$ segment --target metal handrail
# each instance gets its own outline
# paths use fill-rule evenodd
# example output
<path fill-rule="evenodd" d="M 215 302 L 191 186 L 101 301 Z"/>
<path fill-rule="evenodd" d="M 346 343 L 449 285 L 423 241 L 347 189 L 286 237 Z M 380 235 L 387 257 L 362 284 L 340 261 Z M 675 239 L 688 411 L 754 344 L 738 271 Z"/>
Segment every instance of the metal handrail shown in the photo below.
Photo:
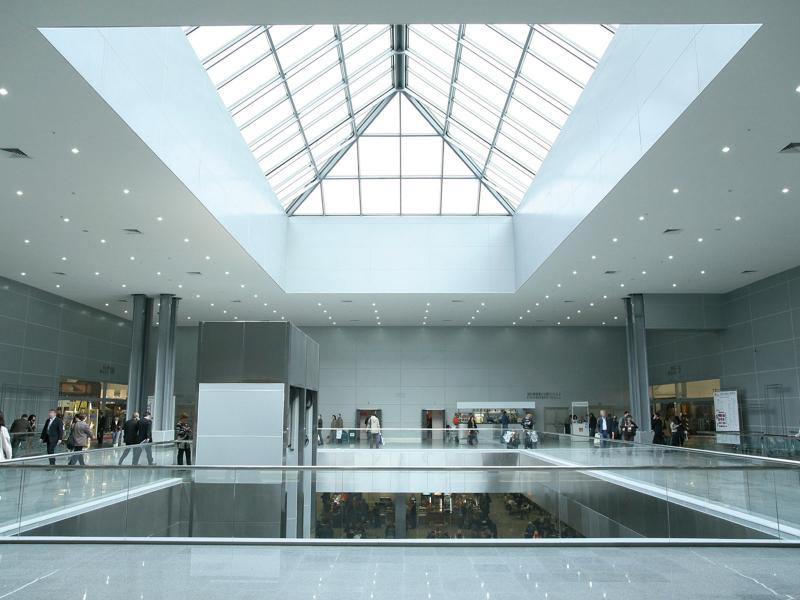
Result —
<path fill-rule="evenodd" d="M 138 447 L 143 448 L 146 446 L 155 447 L 174 445 L 178 443 L 186 443 L 193 444 L 192 440 L 169 440 L 158 442 L 152 442 L 145 444 L 135 444 L 103 447 L 99 448 L 90 448 L 85 450 L 60 452 L 52 454 L 38 454 L 15 458 L 0 462 L 0 466 L 11 464 L 18 464 L 27 461 L 40 461 L 44 459 L 55 458 L 72 457 L 78 455 L 89 455 L 95 453 L 115 451 L 115 449 L 134 448 Z M 32 467 L 38 465 L 28 465 Z"/>

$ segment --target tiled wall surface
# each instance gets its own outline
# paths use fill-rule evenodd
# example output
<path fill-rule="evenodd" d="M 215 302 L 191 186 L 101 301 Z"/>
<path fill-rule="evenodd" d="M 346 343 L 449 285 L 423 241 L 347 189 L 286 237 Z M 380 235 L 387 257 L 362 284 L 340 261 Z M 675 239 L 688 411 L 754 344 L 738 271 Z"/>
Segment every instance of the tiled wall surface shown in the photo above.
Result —
<path fill-rule="evenodd" d="M 715 377 L 721 378 L 723 389 L 739 389 L 744 425 L 747 429 L 780 433 L 796 433 L 800 425 L 800 266 L 754 283 L 724 295 L 722 305 L 724 329 L 713 331 L 648 331 L 648 359 L 651 383 L 663 383 Z"/>
<path fill-rule="evenodd" d="M 526 328 L 492 327 L 469 328 L 457 327 L 382 327 L 322 328 L 308 327 L 303 330 L 320 344 L 320 407 L 327 426 L 331 413 L 342 413 L 346 426 L 352 426 L 356 408 L 380 407 L 383 411 L 384 427 L 420 427 L 422 409 L 445 409 L 449 418 L 459 401 L 525 401 L 528 392 L 559 392 L 560 400 L 536 401 L 537 421 L 543 422 L 545 405 L 569 407 L 571 401 L 589 401 L 591 406 L 624 407 L 627 400 L 627 378 L 624 328 Z"/>
<path fill-rule="evenodd" d="M 92 381 L 127 382 L 131 332 L 128 321 L 25 285 L 0 277 L 0 384 L 55 390 L 61 377 L 72 377 Z"/>

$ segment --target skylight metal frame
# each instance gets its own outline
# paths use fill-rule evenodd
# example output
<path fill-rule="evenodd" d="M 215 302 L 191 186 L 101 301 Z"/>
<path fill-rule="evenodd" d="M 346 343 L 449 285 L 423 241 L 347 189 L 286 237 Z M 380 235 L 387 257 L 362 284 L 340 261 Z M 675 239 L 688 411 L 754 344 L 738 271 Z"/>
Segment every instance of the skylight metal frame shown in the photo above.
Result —
<path fill-rule="evenodd" d="M 507 214 L 513 214 L 600 59 L 616 29 L 613 25 L 332 25 L 223 27 L 200 38 L 196 32 L 209 27 L 188 27 L 185 31 L 207 69 L 219 71 L 213 79 L 228 109 L 289 215 L 293 215 L 313 193 L 322 214 L 327 214 L 324 180 L 358 180 L 358 214 L 365 214 L 362 180 L 399 179 L 400 214 L 405 214 L 403 184 L 405 180 L 438 179 L 438 210 L 429 214 L 459 214 L 451 211 L 470 205 L 472 199 L 459 200 L 459 192 L 469 189 L 453 184 L 448 188 L 448 210 L 444 208 L 445 181 L 458 179 L 477 180 L 478 202 L 475 214 L 481 214 L 485 191 Z M 379 136 L 399 137 L 399 165 L 387 169 L 398 176 L 377 177 L 363 173 L 360 139 Z M 368 130 L 395 97 L 416 110 L 433 133 L 403 131 L 371 135 Z M 437 136 L 442 138 L 440 173 L 432 176 L 424 161 L 416 161 L 421 174 L 407 173 L 403 166 L 404 139 Z M 354 152 L 356 175 L 330 174 L 350 150 Z M 447 175 L 444 169 L 446 155 L 464 163 L 464 175 Z M 340 185 L 330 191 L 340 204 L 348 195 Z M 427 143 L 416 144 L 421 157 L 435 151 Z M 371 185 L 373 194 L 385 188 Z M 371 209 L 381 208 L 373 198 Z M 423 200 L 413 196 L 415 207 Z"/>

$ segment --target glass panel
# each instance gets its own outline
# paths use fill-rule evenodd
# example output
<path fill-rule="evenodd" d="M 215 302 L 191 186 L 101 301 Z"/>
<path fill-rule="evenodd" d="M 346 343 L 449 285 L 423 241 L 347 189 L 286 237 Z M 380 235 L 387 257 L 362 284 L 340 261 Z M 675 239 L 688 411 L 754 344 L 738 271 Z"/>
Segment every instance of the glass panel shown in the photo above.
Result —
<path fill-rule="evenodd" d="M 323 189 L 323 197 L 325 209 L 325 214 L 332 215 L 355 215 L 359 214 L 359 195 L 358 180 L 343 180 L 326 180 L 322 183 Z"/>
<path fill-rule="evenodd" d="M 351 138 L 352 128 L 349 123 L 344 123 L 332 131 L 322 139 L 316 145 L 312 147 L 312 153 L 316 162 L 321 165 L 344 144 Z"/>
<path fill-rule="evenodd" d="M 445 144 L 444 149 L 443 174 L 445 177 L 450 176 L 473 176 L 472 172 L 462 159 L 458 157 L 449 145 Z"/>
<path fill-rule="evenodd" d="M 342 92 L 341 95 L 332 97 L 317 109 L 309 113 L 309 117 L 305 118 L 301 117 L 301 122 L 304 127 L 308 141 L 312 145 L 328 132 L 336 128 L 345 122 L 351 122 L 346 107 L 346 101 Z M 352 125 L 347 132 L 347 138 L 352 132 Z"/>
<path fill-rule="evenodd" d="M 376 57 L 386 54 L 388 58 L 391 46 L 388 27 L 378 27 L 379 32 L 382 28 L 386 33 L 381 33 L 369 41 L 377 32 L 373 29 L 365 28 L 365 31 L 344 40 L 342 44 L 348 76 L 352 78 L 363 68 L 370 64 L 374 64 Z"/>
<path fill-rule="evenodd" d="M 479 213 L 481 215 L 506 215 L 508 214 L 504 207 L 498 202 L 487 188 L 482 183 L 481 187 Z"/>
<path fill-rule="evenodd" d="M 276 63 L 271 55 L 261 60 L 241 74 L 219 88 L 219 94 L 223 102 L 227 106 L 231 106 L 261 86 L 277 77 L 278 73 Z"/>
<path fill-rule="evenodd" d="M 540 145 L 545 143 L 549 146 L 554 142 L 560 132 L 560 129 L 544 118 L 524 105 L 513 99 L 509 105 L 508 116 L 514 119 L 516 130 L 521 133 L 525 129 L 538 136 Z M 529 135 L 526 137 L 530 138 L 533 136 Z"/>
<path fill-rule="evenodd" d="M 322 215 L 322 205 L 321 188 L 318 184 L 316 187 L 301 205 L 297 209 L 294 214 L 297 215 Z"/>
<path fill-rule="evenodd" d="M 440 136 L 434 137 L 401 137 L 401 173 L 402 177 L 415 176 L 441 176 L 442 156 L 442 147 L 443 141 Z"/>
<path fill-rule="evenodd" d="M 358 142 L 359 146 L 360 172 L 362 177 L 400 177 L 400 138 L 368 137 L 361 137 Z"/>
<path fill-rule="evenodd" d="M 252 98 L 232 111 L 234 122 L 240 127 L 244 126 L 247 122 L 267 111 L 286 98 L 285 89 L 281 81 L 277 81 L 265 89 L 262 90 Z"/>
<path fill-rule="evenodd" d="M 289 80 L 290 88 L 295 105 L 299 111 L 306 109 L 312 103 L 319 100 L 319 98 L 337 87 L 343 87 L 343 82 L 339 66 L 335 63 L 326 63 L 327 68 L 324 72 L 316 73 L 312 81 L 307 81 L 301 83 L 300 78 L 294 78 Z"/>
<path fill-rule="evenodd" d="M 303 61 L 320 49 L 324 45 L 333 41 L 334 37 L 333 27 L 329 25 L 315 25 L 304 31 L 299 35 L 277 49 L 277 54 L 284 71 L 287 75 L 296 67 L 299 62 Z"/>
<path fill-rule="evenodd" d="M 223 58 L 217 60 L 207 68 L 208 74 L 214 84 L 218 85 L 257 59 L 269 53 L 270 49 L 266 37 L 263 33 L 260 32 L 247 38 L 245 42 L 231 51 Z"/>
<path fill-rule="evenodd" d="M 201 26 L 192 31 L 187 37 L 193 48 L 196 54 L 202 61 L 250 29 L 250 26 Z"/>
<path fill-rule="evenodd" d="M 420 58 L 429 62 L 445 76 L 451 78 L 454 62 L 455 41 L 445 37 L 443 41 L 446 45 L 443 49 L 427 39 L 425 35 L 413 35 L 413 29 L 409 36 L 408 46 L 410 51 Z M 442 40 L 443 36 L 437 35 L 434 39 Z"/>
<path fill-rule="evenodd" d="M 477 179 L 445 179 L 442 183 L 442 214 L 467 215 L 477 213 L 478 205 L 479 183 Z"/>
<path fill-rule="evenodd" d="M 513 73 L 516 69 L 522 54 L 522 48 L 487 25 L 470 24 L 466 26 L 465 34 L 465 38 L 477 45 L 478 49 L 500 60 L 504 67 Z"/>
<path fill-rule="evenodd" d="M 417 109 L 407 98 L 404 93 L 400 95 L 402 134 L 424 134 L 433 135 L 436 133 L 433 128 Z"/>
<path fill-rule="evenodd" d="M 400 131 L 400 106 L 399 95 L 396 94 L 365 131 L 363 135 L 385 134 L 398 135 Z"/>
<path fill-rule="evenodd" d="M 392 86 L 390 74 L 391 72 L 389 61 L 381 62 L 374 73 L 370 72 L 370 79 L 364 78 L 358 82 L 358 86 L 353 86 L 351 79 L 351 99 L 354 111 L 358 112 L 360 111 L 380 98 L 390 90 Z"/>
<path fill-rule="evenodd" d="M 569 114 L 566 108 L 560 103 L 552 99 L 550 95 L 545 90 L 541 90 L 529 82 L 524 79 L 518 78 L 513 95 L 513 99 L 526 106 L 540 115 L 560 128 L 564 123 Z"/>
<path fill-rule="evenodd" d="M 337 163 L 335 167 L 331 171 L 328 176 L 332 178 L 339 177 L 358 177 L 358 165 L 357 144 L 353 144 L 352 146 Z"/>
<path fill-rule="evenodd" d="M 582 91 L 582 88 L 554 69 L 532 55 L 528 55 L 523 64 L 522 75 L 545 91 L 554 98 L 564 103 L 569 107 L 574 106 Z"/>
<path fill-rule="evenodd" d="M 360 181 L 362 200 L 362 214 L 370 215 L 387 214 L 400 214 L 400 179 L 384 179 L 376 180 L 365 179 Z"/>
<path fill-rule="evenodd" d="M 240 130 L 247 144 L 251 144 L 261 136 L 270 132 L 267 137 L 272 137 L 274 133 L 285 128 L 289 124 L 285 121 L 291 117 L 292 122 L 296 123 L 291 113 L 291 109 L 288 102 L 284 100 L 284 102 L 263 115 L 255 121 Z"/>
<path fill-rule="evenodd" d="M 421 179 L 404 179 L 402 182 L 402 214 L 439 214 L 440 210 L 441 186 L 441 180 Z"/>
<path fill-rule="evenodd" d="M 537 27 L 531 41 L 530 51 L 555 67 L 562 72 L 583 84 L 587 82 L 593 72 L 592 66 L 580 58 L 549 32 Z"/>
<path fill-rule="evenodd" d="M 525 44 L 528 34 L 530 30 L 530 26 L 517 24 L 502 24 L 500 25 L 491 25 L 492 28 L 504 34 L 511 39 L 521 47 Z"/>
<path fill-rule="evenodd" d="M 463 87 L 474 96 L 480 95 L 484 102 L 495 109 L 498 114 L 502 109 L 505 103 L 510 85 L 512 79 L 508 78 L 508 86 L 503 88 L 480 75 L 475 71 L 462 64 L 462 68 L 458 72 L 457 87 Z"/>
<path fill-rule="evenodd" d="M 568 40 L 571 43 L 592 55 L 595 59 L 599 59 L 605 52 L 612 39 L 614 34 L 609 29 L 602 25 L 592 24 L 587 25 L 581 24 L 569 24 L 567 25 L 547 25 L 546 28 L 551 30 Z"/>
<path fill-rule="evenodd" d="M 463 107 L 463 103 L 459 102 L 453 107 L 452 114 L 452 118 L 475 135 L 481 137 L 487 144 L 493 140 L 498 121 L 492 114 L 486 112 L 480 117 Z M 460 92 L 455 95 L 463 101 L 463 97 Z M 487 122 L 491 119 L 492 122 Z"/>
<path fill-rule="evenodd" d="M 304 29 L 307 26 L 289 25 L 271 25 L 269 28 L 271 38 L 276 47 L 283 45 L 288 39 Z"/>

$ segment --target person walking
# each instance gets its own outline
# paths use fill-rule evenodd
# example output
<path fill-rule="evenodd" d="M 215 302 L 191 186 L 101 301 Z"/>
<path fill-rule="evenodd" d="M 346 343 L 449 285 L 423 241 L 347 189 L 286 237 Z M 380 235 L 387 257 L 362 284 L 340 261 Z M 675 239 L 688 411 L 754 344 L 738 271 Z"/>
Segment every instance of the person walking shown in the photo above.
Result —
<path fill-rule="evenodd" d="M 330 445 L 336 443 L 336 433 L 337 419 L 335 413 L 331 418 L 328 439 Z"/>
<path fill-rule="evenodd" d="M 324 423 L 323 419 L 321 414 L 318 414 L 317 423 L 317 438 L 318 446 L 323 446 L 323 438 L 322 431 Z"/>
<path fill-rule="evenodd" d="M 664 424 L 661 418 L 660 413 L 656 412 L 653 416 L 651 423 L 651 429 L 654 433 L 653 440 L 653 444 L 662 445 L 665 443 L 664 434 Z"/>
<path fill-rule="evenodd" d="M 23 414 L 20 418 L 14 420 L 9 431 L 11 440 L 10 442 L 13 454 L 17 455 L 21 447 L 28 432 L 29 423 L 27 414 Z"/>
<path fill-rule="evenodd" d="M 4 462 L 13 458 L 13 453 L 9 431 L 6 427 L 4 415 L 2 411 L 0 411 L 0 462 Z"/>
<path fill-rule="evenodd" d="M 123 431 L 124 421 L 120 413 L 116 413 L 111 420 L 110 426 L 112 437 L 112 447 L 119 447 L 122 436 Z"/>
<path fill-rule="evenodd" d="M 42 429 L 41 435 L 41 439 L 46 445 L 46 451 L 48 455 L 53 455 L 57 445 L 63 441 L 64 431 L 64 425 L 62 420 L 55 410 L 51 409 L 48 413 L 48 417 Z M 55 458 L 50 457 L 49 460 L 50 465 L 55 465 Z"/>
<path fill-rule="evenodd" d="M 624 413 L 620 428 L 623 440 L 629 442 L 633 442 L 638 429 L 638 425 L 634 421 L 631 414 L 626 410 Z"/>
<path fill-rule="evenodd" d="M 186 413 L 181 413 L 175 429 L 175 438 L 177 441 L 177 465 L 183 465 L 185 457 L 187 466 L 192 464 L 191 455 L 191 441 L 193 438 L 193 433 L 188 420 L 190 416 Z"/>
<path fill-rule="evenodd" d="M 26 447 L 30 450 L 33 446 L 36 429 L 37 419 L 36 415 L 32 414 L 28 416 L 28 426 L 26 440 Z"/>
<path fill-rule="evenodd" d="M 381 432 L 380 422 L 375 412 L 373 412 L 367 420 L 367 432 L 369 447 L 370 449 L 379 447 Z"/>
<path fill-rule="evenodd" d="M 681 422 L 679 416 L 673 416 L 670 422 L 670 430 L 671 434 L 670 445 L 677 447 L 681 445 Z"/>
<path fill-rule="evenodd" d="M 590 413 L 588 423 L 590 440 L 594 439 L 597 429 L 597 420 L 596 416 L 592 413 Z"/>
<path fill-rule="evenodd" d="M 478 429 L 474 413 L 470 413 L 468 420 L 467 426 L 468 432 L 467 443 L 473 446 L 477 445 L 478 441 L 477 437 L 478 435 Z"/>
<path fill-rule="evenodd" d="M 343 419 L 341 414 L 338 414 L 336 421 L 336 429 L 337 433 L 336 434 L 339 444 L 344 443 L 345 433 L 343 429 L 344 425 Z"/>
<path fill-rule="evenodd" d="M 600 433 L 601 441 L 601 446 L 606 447 L 611 436 L 611 421 L 608 416 L 606 410 L 600 410 L 600 416 L 597 423 L 598 432 Z"/>
<path fill-rule="evenodd" d="M 502 440 L 508 430 L 510 420 L 506 410 L 501 410 L 500 423 L 501 429 L 500 436 Z"/>
<path fill-rule="evenodd" d="M 72 441 L 72 447 L 73 453 L 68 462 L 69 466 L 77 464 L 85 465 L 83 450 L 88 447 L 91 436 L 91 428 L 85 421 L 86 415 L 82 413 L 78 413 L 73 421 L 70 434 Z"/>
<path fill-rule="evenodd" d="M 123 441 L 126 446 L 119 460 L 119 465 L 122 465 L 125 459 L 131 451 L 131 446 L 138 444 L 138 434 L 140 421 L 138 412 L 134 412 L 132 417 L 124 422 L 122 429 L 122 433 Z M 138 456 L 142 450 L 140 448 L 134 450 L 134 464 L 138 463 Z"/>
<path fill-rule="evenodd" d="M 142 445 L 147 457 L 148 465 L 152 466 L 155 465 L 152 452 L 152 418 L 151 414 L 148 410 L 144 415 L 143 419 L 140 420 L 137 432 L 137 443 L 138 447 L 134 449 L 133 465 L 137 465 L 141 455 Z"/>

